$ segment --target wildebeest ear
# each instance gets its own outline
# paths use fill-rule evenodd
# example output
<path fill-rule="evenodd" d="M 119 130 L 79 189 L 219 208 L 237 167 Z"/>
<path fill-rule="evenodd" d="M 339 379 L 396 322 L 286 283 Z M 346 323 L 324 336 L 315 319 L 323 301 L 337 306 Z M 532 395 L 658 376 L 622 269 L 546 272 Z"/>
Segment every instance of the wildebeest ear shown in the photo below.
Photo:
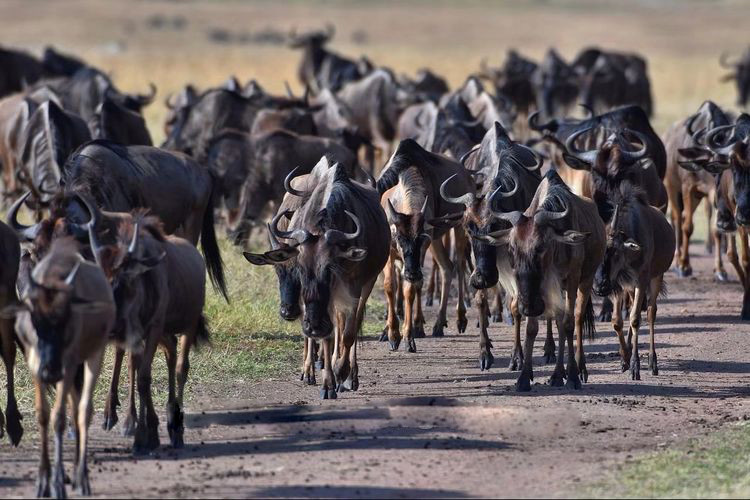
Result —
<path fill-rule="evenodd" d="M 563 154 L 563 158 L 566 164 L 572 168 L 578 170 L 591 170 L 591 164 L 580 159 L 576 157 L 564 152 Z"/>
<path fill-rule="evenodd" d="M 272 265 L 281 263 L 292 258 L 298 254 L 297 248 L 293 247 L 286 247 L 282 248 L 271 250 L 263 254 L 256 254 L 248 252 L 243 252 L 243 256 L 253 265 Z"/>
<path fill-rule="evenodd" d="M 712 161 L 710 161 L 702 166 L 706 171 L 712 174 L 717 175 L 721 174 L 724 170 L 728 169 L 732 166 L 728 163 Z"/>
<path fill-rule="evenodd" d="M 339 252 L 338 256 L 342 258 L 356 262 L 360 261 L 366 258 L 367 254 L 367 250 L 363 248 L 355 247 L 350 247 L 345 250 L 340 252 Z"/>
<path fill-rule="evenodd" d="M 24 311 L 28 311 L 28 306 L 24 303 L 19 303 L 15 304 L 11 304 L 6 306 L 0 310 L 0 318 L 5 319 L 13 319 L 20 312 Z"/>
<path fill-rule="evenodd" d="M 698 147 L 689 147 L 687 148 L 679 148 L 678 151 L 679 155 L 687 159 L 697 159 L 701 157 L 705 157 L 711 153 L 704 148 Z"/>
<path fill-rule="evenodd" d="M 632 251 L 636 252 L 640 252 L 641 251 L 641 247 L 638 243 L 631 239 L 628 239 L 624 244 L 625 248 Z"/>
<path fill-rule="evenodd" d="M 678 165 L 682 168 L 688 171 L 693 172 L 698 172 L 702 170 L 704 165 L 704 161 L 699 161 L 678 161 Z"/>
<path fill-rule="evenodd" d="M 561 234 L 555 233 L 554 239 L 562 243 L 570 245 L 577 245 L 583 243 L 591 234 L 587 232 L 581 232 L 573 230 L 568 230 Z"/>

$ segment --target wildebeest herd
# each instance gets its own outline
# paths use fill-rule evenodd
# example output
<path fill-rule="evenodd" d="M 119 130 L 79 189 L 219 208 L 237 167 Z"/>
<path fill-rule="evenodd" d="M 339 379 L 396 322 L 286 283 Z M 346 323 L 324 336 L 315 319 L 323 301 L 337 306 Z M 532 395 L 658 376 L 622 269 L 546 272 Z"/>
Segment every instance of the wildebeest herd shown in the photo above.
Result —
<path fill-rule="evenodd" d="M 552 48 L 539 63 L 510 50 L 502 67 L 491 67 L 486 61 L 455 90 L 428 68 L 406 77 L 364 58 L 352 60 L 325 48 L 335 32 L 330 28 L 289 36 L 289 46 L 302 52 L 298 75 L 305 95 L 272 95 L 253 80 L 243 85 L 232 76 L 221 86 L 200 91 L 190 84 L 168 98 L 164 145 L 155 148 L 141 110 L 156 98 L 156 87 L 141 95 L 122 93 L 105 73 L 78 58 L 47 48 L 40 59 L 21 51 L 0 48 L 0 159 L 8 225 L 0 223 L 0 344 L 7 377 L 8 399 L 0 428 L 16 446 L 24 435 L 12 379 L 17 347 L 22 350 L 35 385 L 35 403 L 41 443 L 37 495 L 64 497 L 63 438 L 68 407 L 76 449 L 72 483 L 79 494 L 90 495 L 86 440 L 93 412 L 93 393 L 108 345 L 117 352 L 102 424 L 107 431 L 117 424 L 119 378 L 126 355 L 129 386 L 123 433 L 134 437 L 133 452 L 145 454 L 159 447 L 158 420 L 152 399 L 152 362 L 159 347 L 164 351 L 168 372 L 167 430 L 173 448 L 184 445 L 184 396 L 191 347 L 209 340 L 209 326 L 203 314 L 206 275 L 228 300 L 216 228 L 222 227 L 241 252 L 254 232 L 267 237 L 271 248 L 263 253 L 242 252 L 250 264 L 273 266 L 278 277 L 279 313 L 287 322 L 299 320 L 305 337 L 300 379 L 313 386 L 320 370 L 320 396 L 326 400 L 359 388 L 357 346 L 368 301 L 381 273 L 388 314 L 380 340 L 392 350 L 418 351 L 417 339 L 426 337 L 424 309 L 440 294 L 431 335 L 441 337 L 450 329 L 448 304 L 457 289 L 455 332 L 466 332 L 468 307 L 476 307 L 481 371 L 495 364 L 488 324 L 508 319 L 515 329 L 509 368 L 520 371 L 516 390 L 530 391 L 533 378 L 532 354 L 540 319 L 546 327 L 544 361 L 556 364 L 549 385 L 578 389 L 588 380 L 583 339 L 594 335 L 595 320 L 611 321 L 619 341 L 621 369 L 640 381 L 639 328 L 644 310 L 649 324 L 649 372 L 658 375 L 654 333 L 659 297 L 665 293 L 664 274 L 673 264 L 679 277 L 692 274 L 688 251 L 696 207 L 706 197 L 711 231 L 717 281 L 728 280 L 721 258 L 724 249 L 744 288 L 741 320 L 750 320 L 750 116 L 726 111 L 709 100 L 659 137 L 649 122 L 654 106 L 644 57 L 586 47 L 569 63 Z M 750 54 L 720 63 L 732 69 L 742 107 L 750 94 Z M 48 432 L 54 430 L 54 465 L 49 461 Z M 604 298 L 596 315 L 591 293 Z M 52 409 L 46 399 L 51 388 L 57 389 Z M 22 209 L 31 223 L 18 221 Z M 433 265 L 424 265 L 429 249 Z"/>

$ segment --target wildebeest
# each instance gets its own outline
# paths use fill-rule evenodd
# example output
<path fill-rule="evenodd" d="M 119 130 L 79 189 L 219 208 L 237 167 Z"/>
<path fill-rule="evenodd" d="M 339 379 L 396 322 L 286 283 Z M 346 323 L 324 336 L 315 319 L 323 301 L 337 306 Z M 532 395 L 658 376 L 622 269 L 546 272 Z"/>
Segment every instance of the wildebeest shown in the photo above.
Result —
<path fill-rule="evenodd" d="M 304 49 L 297 73 L 299 80 L 303 86 L 308 87 L 316 94 L 326 88 L 335 92 L 342 88 L 347 83 L 358 80 L 363 77 L 365 73 L 356 61 L 341 56 L 328 50 L 324 47 L 333 37 L 335 30 L 332 25 L 327 25 L 326 31 L 314 31 L 303 34 L 290 33 L 289 40 L 290 47 Z"/>
<path fill-rule="evenodd" d="M 21 91 L 27 86 L 34 83 L 45 75 L 44 65 L 37 58 L 25 52 L 17 50 L 13 50 L 0 47 L 0 98 Z"/>
<path fill-rule="evenodd" d="M 676 236 L 677 246 L 675 256 L 675 265 L 680 276 L 685 277 L 692 275 L 688 245 L 693 231 L 693 221 L 694 213 L 702 198 L 707 198 L 709 204 L 714 204 L 716 200 L 717 179 L 715 174 L 706 171 L 705 167 L 711 160 L 713 155 L 709 149 L 696 141 L 699 132 L 704 129 L 727 125 L 731 122 L 725 112 L 712 101 L 705 101 L 696 113 L 673 124 L 663 136 L 668 155 L 668 164 L 664 183 L 669 197 L 672 226 Z M 709 227 L 708 239 L 715 241 L 715 256 L 714 275 L 721 281 L 728 280 L 721 261 L 720 234 L 715 227 Z"/>
<path fill-rule="evenodd" d="M 169 137 L 175 124 L 180 120 L 185 118 L 180 116 L 187 113 L 190 107 L 194 104 L 198 97 L 198 93 L 193 85 L 187 84 L 176 96 L 170 95 L 165 99 L 165 105 L 167 108 L 167 115 L 165 121 L 164 128 L 165 136 Z"/>
<path fill-rule="evenodd" d="M 733 61 L 729 61 L 726 54 L 722 54 L 720 61 L 721 66 L 733 72 L 723 77 L 721 81 L 728 81 L 735 80 L 737 89 L 737 106 L 745 107 L 750 99 L 750 46 L 739 59 Z"/>
<path fill-rule="evenodd" d="M 62 175 L 62 169 L 71 153 L 84 143 L 91 139 L 88 128 L 81 118 L 64 110 L 52 100 L 47 100 L 39 105 L 28 119 L 19 141 L 18 148 L 16 174 L 23 188 L 31 190 L 35 202 L 46 204 L 60 189 L 60 179 Z"/>
<path fill-rule="evenodd" d="M 56 497 L 65 498 L 65 474 L 63 464 L 63 444 L 66 419 L 65 414 L 69 396 L 73 413 L 71 420 L 76 436 L 75 470 L 71 480 L 78 494 L 91 495 L 87 457 L 88 429 L 93 413 L 93 393 L 115 317 L 115 305 L 111 289 L 100 267 L 83 259 L 77 251 L 77 245 L 70 239 L 60 239 L 54 243 L 51 250 L 34 268 L 29 277 L 29 285 L 16 312 L 15 330 L 24 349 L 26 360 L 34 382 L 36 410 L 40 433 L 40 458 L 37 482 L 37 496 L 49 496 L 51 487 Z M 50 485 L 50 465 L 48 453 L 48 430 L 50 422 L 54 431 L 55 461 Z M 48 388 L 56 386 L 56 397 L 51 420 L 47 397 Z"/>
<path fill-rule="evenodd" d="M 210 142 L 205 162 L 215 174 L 220 188 L 217 192 L 224 201 L 228 221 L 235 241 L 239 243 L 247 239 L 251 226 L 260 219 L 268 203 L 279 205 L 285 194 L 283 180 L 293 169 L 298 168 L 297 174 L 308 174 L 324 155 L 340 165 L 352 176 L 357 163 L 355 155 L 347 148 L 333 140 L 320 137 L 299 135 L 283 130 L 274 130 L 263 134 L 251 135 L 235 130 L 224 130 Z"/>
<path fill-rule="evenodd" d="M 530 149 L 511 140 L 506 131 L 498 121 L 487 133 L 479 146 L 468 155 L 465 161 L 475 170 L 474 176 L 479 188 L 475 196 L 470 192 L 462 197 L 466 207 L 463 224 L 471 239 L 475 268 L 470 278 L 470 283 L 475 289 L 483 291 L 497 285 L 499 278 L 499 269 L 510 268 L 509 254 L 502 249 L 498 250 L 486 236 L 491 233 L 509 228 L 511 224 L 495 215 L 500 213 L 527 209 L 541 181 L 540 171 L 543 161 Z M 478 310 L 480 333 L 480 370 L 488 370 L 493 364 L 492 345 L 488 332 L 486 293 L 480 293 L 474 300 Z M 514 370 L 522 366 L 524 357 L 521 342 L 521 316 L 515 296 L 510 306 L 514 324 L 514 346 L 509 367 Z M 545 358 L 550 362 L 554 357 L 554 340 L 548 330 L 548 339 L 545 345 Z M 536 318 L 528 318 L 527 331 L 539 328 Z"/>
<path fill-rule="evenodd" d="M 389 259 L 384 271 L 384 287 L 388 306 L 387 333 L 392 349 L 396 350 L 403 338 L 409 352 L 416 352 L 415 337 L 424 337 L 423 318 L 421 308 L 422 268 L 425 253 L 428 245 L 440 270 L 442 288 L 440 296 L 440 306 L 433 330 L 432 336 L 443 336 L 447 320 L 448 296 L 455 266 L 457 270 L 458 299 L 457 304 L 457 330 L 464 333 L 467 323 L 464 296 L 464 281 L 466 238 L 460 225 L 463 215 L 463 203 L 444 199 L 440 194 L 446 192 L 444 184 L 450 180 L 452 193 L 473 193 L 474 181 L 461 164 L 447 157 L 426 151 L 413 140 L 408 139 L 401 142 L 378 180 L 377 186 L 391 229 L 391 246 Z M 395 276 L 397 265 L 400 269 L 404 300 L 404 325 L 400 333 L 395 307 L 399 290 Z M 450 249 L 444 246 L 442 236 L 454 226 L 456 266 L 450 259 Z"/>
<path fill-rule="evenodd" d="M 5 418 L 0 410 L 0 438 L 2 438 L 4 430 L 7 430 L 8 436 L 12 445 L 17 446 L 23 434 L 23 429 L 21 425 L 21 415 L 18 409 L 15 393 L 15 385 L 14 370 L 16 355 L 16 340 L 13 327 L 13 320 L 0 314 L 0 354 L 4 363 L 6 375 L 7 399 Z M 20 258 L 20 248 L 18 238 L 13 230 L 4 224 L 0 222 L 0 257 L 2 261 L 0 265 L 0 309 L 13 304 L 17 303 L 16 282 L 18 274 Z"/>
<path fill-rule="evenodd" d="M 401 115 L 398 122 L 398 137 L 402 140 L 411 139 L 425 149 L 434 153 L 448 155 L 456 159 L 460 158 L 477 143 L 471 136 L 474 132 L 471 128 L 478 125 L 478 121 L 474 120 L 465 104 L 461 101 L 461 113 L 451 112 L 441 108 L 429 100 L 425 103 L 412 105 L 405 110 Z"/>
<path fill-rule="evenodd" d="M 614 206 L 613 215 L 606 229 L 607 241 L 605 255 L 594 279 L 594 292 L 601 296 L 612 296 L 614 305 L 613 326 L 619 340 L 622 371 L 629 369 L 633 380 L 640 380 L 640 357 L 638 345 L 638 335 L 641 318 L 642 304 L 647 300 L 650 344 L 649 353 L 649 367 L 653 376 L 658 374 L 654 329 L 657 310 L 657 300 L 663 291 L 663 275 L 669 269 L 675 249 L 675 239 L 674 232 L 664 216 L 659 210 L 649 205 L 644 191 L 625 182 L 612 194 L 610 201 Z M 623 332 L 622 307 L 627 295 L 631 298 L 629 329 L 627 342 Z"/>
<path fill-rule="evenodd" d="M 571 66 L 578 76 L 581 102 L 597 113 L 601 113 L 622 105 L 638 105 L 645 111 L 648 116 L 652 115 L 652 102 L 650 84 L 647 72 L 647 63 L 643 58 L 635 54 L 606 51 L 596 48 L 589 48 L 583 50 L 573 62 Z"/>
<path fill-rule="evenodd" d="M 128 416 L 123 426 L 124 433 L 135 432 L 133 451 L 140 454 L 159 447 L 158 420 L 151 397 L 151 368 L 156 349 L 160 343 L 164 347 L 169 371 L 169 396 L 167 404 L 167 427 L 172 447 L 183 446 L 183 394 L 189 368 L 189 354 L 191 347 L 200 341 L 208 341 L 208 332 L 202 312 L 205 300 L 205 264 L 199 252 L 189 241 L 179 237 L 165 235 L 157 218 L 146 214 L 146 210 L 140 209 L 132 213 L 101 213 L 89 203 L 84 203 L 91 214 L 88 230 L 92 254 L 112 286 L 118 312 L 112 333 L 118 340 L 118 350 L 112 384 L 105 411 L 105 429 L 111 428 L 116 422 L 117 385 L 123 352 L 125 347 L 131 354 Z M 112 225 L 109 231 L 110 243 L 100 242 L 97 233 Z M 136 379 L 140 406 L 136 417 L 135 394 Z M 182 334 L 178 358 L 176 335 Z"/>
<path fill-rule="evenodd" d="M 162 220 L 165 232 L 179 234 L 195 244 L 200 240 L 212 282 L 226 297 L 226 289 L 221 258 L 215 234 L 212 198 L 214 182 L 210 173 L 187 155 L 146 146 L 123 146 L 102 140 L 94 140 L 82 146 L 72 154 L 65 166 L 61 181 L 66 202 L 66 216 L 71 222 L 84 223 L 89 219 L 85 208 L 76 199 L 75 194 L 87 196 L 101 209 L 114 212 L 124 212 L 139 208 L 147 208 Z M 13 213 L 13 227 L 20 227 Z M 28 229 L 29 234 L 34 234 L 35 229 Z"/>
<path fill-rule="evenodd" d="M 325 182 L 319 182 L 312 192 L 304 193 L 305 201 L 293 215 L 287 231 L 280 231 L 272 222 L 271 229 L 276 238 L 294 241 L 293 245 L 276 254 L 273 260 L 278 263 L 296 257 L 304 306 L 302 325 L 304 335 L 310 338 L 324 340 L 332 335 L 335 320 L 342 337 L 338 343 L 335 367 L 331 365 L 332 347 L 330 342 L 323 341 L 323 383 L 320 397 L 331 399 L 336 397 L 336 381 L 342 389 L 357 390 L 359 383 L 355 340 L 361 328 L 366 303 L 380 271 L 386 263 L 390 246 L 390 234 L 385 214 L 379 204 L 379 196 L 374 189 L 351 180 L 343 168 L 335 165 L 330 170 Z"/>
<path fill-rule="evenodd" d="M 495 214 L 511 222 L 513 228 L 493 232 L 488 235 L 498 245 L 507 245 L 512 265 L 510 269 L 500 271 L 500 279 L 506 289 L 518 298 L 520 312 L 527 317 L 549 316 L 555 319 L 559 333 L 558 359 L 549 385 L 581 388 L 579 373 L 586 382 L 587 376 L 583 346 L 583 336 L 586 331 L 592 337 L 594 330 L 594 318 L 590 295 L 596 271 L 603 258 L 606 246 L 605 228 L 596 206 L 592 201 L 576 196 L 554 170 L 550 170 L 540 184 L 532 202 L 524 212 L 518 211 Z M 537 331 L 532 329 L 527 331 L 523 369 L 516 384 L 519 391 L 531 390 L 530 383 L 533 379 L 532 360 L 533 344 Z M 568 361 L 566 374 L 563 364 L 566 340 L 568 344 Z M 572 346 L 574 330 L 576 337 L 576 347 Z"/>
<path fill-rule="evenodd" d="M 575 74 L 572 69 L 554 49 L 550 48 L 541 62 L 535 70 L 531 80 L 534 87 L 538 109 L 544 117 L 551 118 L 565 116 L 578 97 L 578 87 Z"/>
<path fill-rule="evenodd" d="M 532 81 L 532 77 L 538 67 L 536 63 L 520 55 L 516 50 L 510 49 L 507 53 L 506 58 L 501 68 L 490 68 L 484 59 L 478 76 L 488 79 L 493 82 L 498 97 L 503 96 L 510 100 L 519 114 L 527 115 L 536 105 L 536 94 Z"/>
<path fill-rule="evenodd" d="M 152 141 L 145 120 L 142 115 L 127 108 L 106 94 L 88 124 L 93 139 L 105 139 L 123 145 L 141 145 L 152 146 Z"/>
<path fill-rule="evenodd" d="M 403 74 L 399 79 L 399 85 L 411 94 L 416 96 L 420 100 L 429 100 L 437 103 L 443 95 L 449 91 L 449 87 L 444 78 L 436 74 L 427 68 L 422 68 L 418 70 L 414 80 Z"/>

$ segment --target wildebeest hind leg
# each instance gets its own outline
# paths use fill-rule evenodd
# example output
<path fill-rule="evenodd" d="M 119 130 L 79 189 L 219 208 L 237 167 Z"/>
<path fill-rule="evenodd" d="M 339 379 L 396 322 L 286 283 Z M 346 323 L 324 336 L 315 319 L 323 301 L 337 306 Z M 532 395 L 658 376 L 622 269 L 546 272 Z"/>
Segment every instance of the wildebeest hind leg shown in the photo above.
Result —
<path fill-rule="evenodd" d="M 557 359 L 554 371 L 548 382 L 550 386 L 557 387 L 562 387 L 565 383 L 564 355 L 565 355 L 565 338 L 564 328 L 562 322 L 563 320 L 558 313 L 558 316 L 555 321 L 558 332 L 558 359 Z"/>
<path fill-rule="evenodd" d="M 322 341 L 323 360 L 324 364 L 323 369 L 323 382 L 320 391 L 320 395 L 321 399 L 336 399 L 337 395 L 335 385 L 335 381 L 332 368 L 332 361 L 333 339 L 330 337 Z"/>
<path fill-rule="evenodd" d="M 650 343 L 649 350 L 649 368 L 651 371 L 652 375 L 658 375 L 658 371 L 657 358 L 655 346 L 655 322 L 657 311 L 657 299 L 662 286 L 663 275 L 659 275 L 651 280 L 649 294 L 648 320 L 649 322 L 649 339 Z"/>
<path fill-rule="evenodd" d="M 0 341 L 0 348 L 2 348 L 2 355 L 5 366 L 7 385 L 6 426 L 9 439 L 13 446 L 17 446 L 23 435 L 23 429 L 21 423 L 22 417 L 18 409 L 15 395 L 14 376 L 14 369 L 16 357 L 16 347 L 13 332 L 13 320 L 9 319 L 0 319 L 0 328 L 2 329 Z M 0 437 L 2 437 L 2 423 L 0 420 Z"/>
<path fill-rule="evenodd" d="M 130 353 L 128 357 L 129 358 L 128 367 L 128 376 L 129 380 L 128 391 L 128 408 L 126 418 L 122 425 L 121 432 L 122 436 L 133 436 L 135 432 L 137 419 L 135 394 L 136 390 L 136 374 L 139 361 L 138 355 Z"/>
<path fill-rule="evenodd" d="M 447 309 L 452 275 L 453 273 L 453 266 L 442 240 L 434 239 L 431 246 L 433 256 L 437 261 L 440 269 L 441 281 L 440 307 L 438 313 L 433 329 L 432 336 L 441 338 L 444 334 L 444 329 L 447 325 Z"/>
<path fill-rule="evenodd" d="M 150 332 L 147 338 L 147 342 L 137 367 L 137 387 L 139 399 L 139 409 L 133 449 L 133 454 L 141 454 L 149 452 L 159 447 L 158 426 L 158 418 L 154 408 L 152 396 L 152 367 L 157 341 L 161 336 Z M 153 326 L 161 332 L 161 327 Z"/>
<path fill-rule="evenodd" d="M 479 290 L 475 296 L 475 305 L 478 312 L 479 318 L 480 348 L 480 371 L 490 370 L 494 362 L 494 357 L 491 351 L 492 347 L 492 343 L 488 335 L 489 317 L 487 313 L 489 308 L 486 296 L 486 290 Z"/>
<path fill-rule="evenodd" d="M 103 430 L 110 430 L 118 423 L 117 409 L 120 405 L 119 396 L 119 383 L 123 358 L 124 358 L 125 350 L 115 347 L 115 356 L 111 382 L 104 408 L 103 417 Z"/>

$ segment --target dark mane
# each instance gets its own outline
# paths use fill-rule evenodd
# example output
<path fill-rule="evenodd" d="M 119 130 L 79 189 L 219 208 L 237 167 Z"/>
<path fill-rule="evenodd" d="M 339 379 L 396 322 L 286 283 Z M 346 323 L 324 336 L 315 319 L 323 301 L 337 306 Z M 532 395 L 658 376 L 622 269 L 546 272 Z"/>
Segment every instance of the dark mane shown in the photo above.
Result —
<path fill-rule="evenodd" d="M 400 173 L 412 166 L 428 165 L 432 163 L 431 155 L 420 146 L 417 142 L 412 139 L 404 139 L 400 143 L 386 169 L 382 171 L 377 182 L 377 192 L 381 194 L 398 184 Z"/>

